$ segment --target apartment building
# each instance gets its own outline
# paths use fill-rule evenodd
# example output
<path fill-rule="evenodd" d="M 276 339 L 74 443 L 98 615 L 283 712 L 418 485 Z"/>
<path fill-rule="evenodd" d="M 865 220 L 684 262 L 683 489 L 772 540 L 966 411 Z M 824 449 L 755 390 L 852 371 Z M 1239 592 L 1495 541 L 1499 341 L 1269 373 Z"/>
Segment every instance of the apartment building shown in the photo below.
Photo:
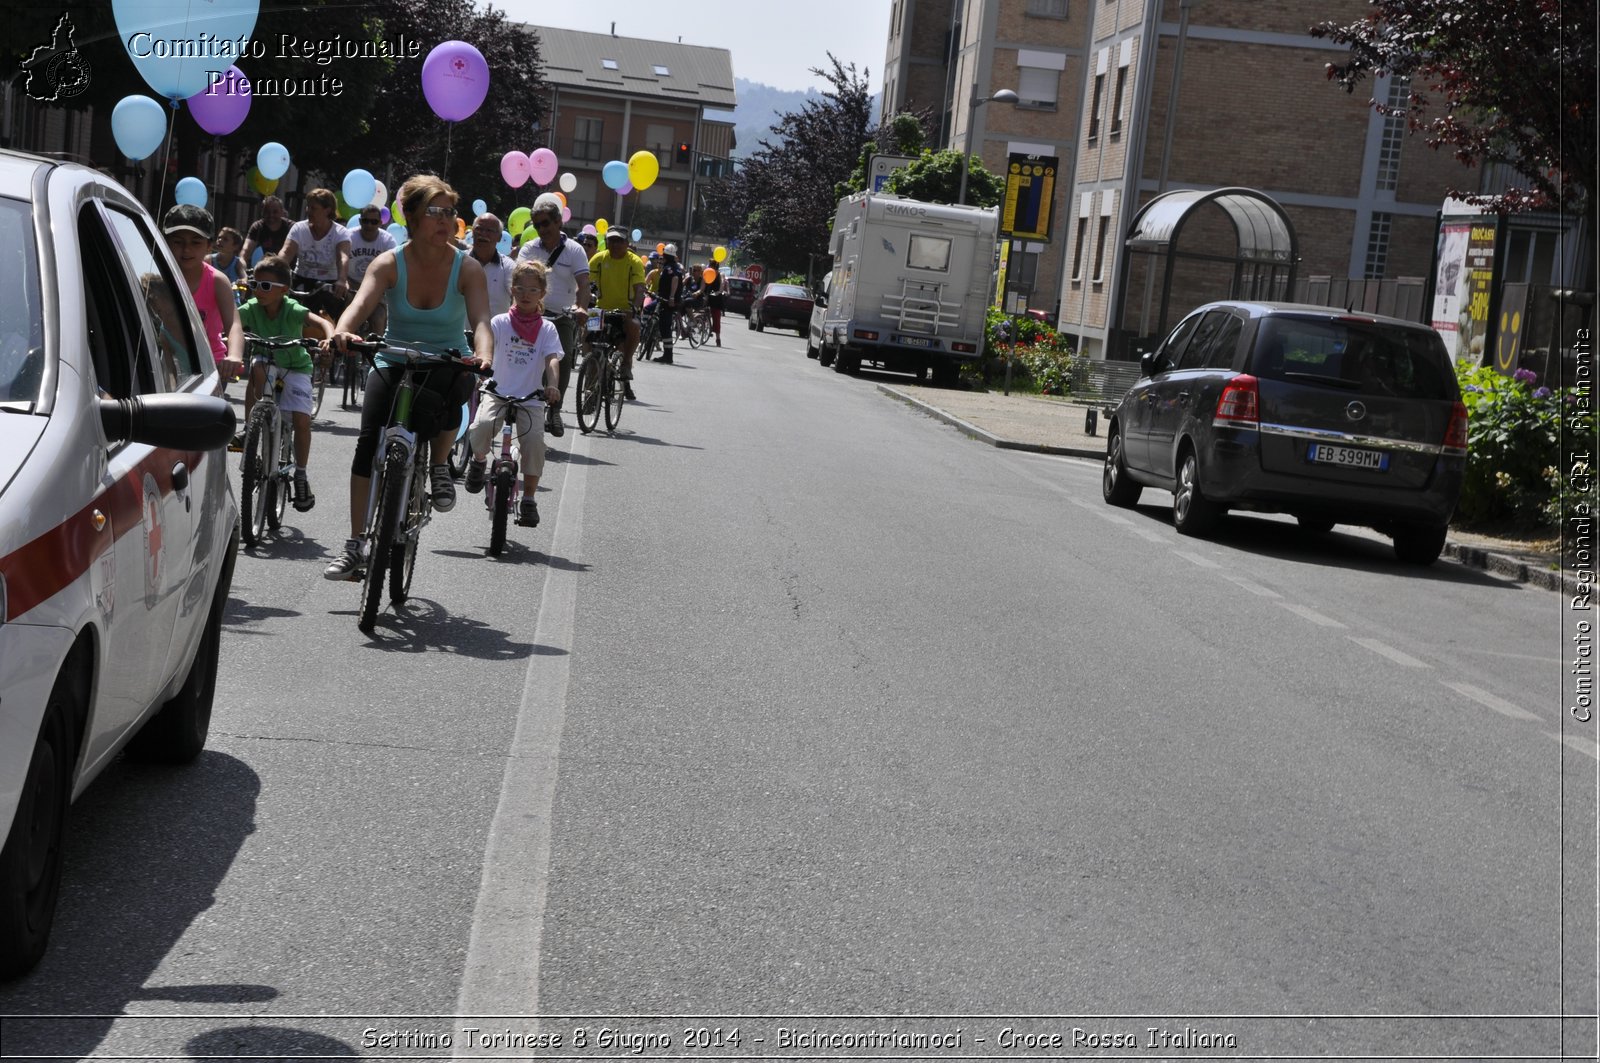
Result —
<path fill-rule="evenodd" d="M 689 205 L 705 182 L 730 174 L 734 139 L 732 111 L 736 103 L 731 53 L 724 49 L 532 25 L 540 39 L 544 77 L 551 92 L 544 132 L 547 146 L 557 153 L 563 171 L 574 174 L 578 186 L 567 196 L 575 228 L 603 217 L 611 224 L 643 230 L 649 243 L 695 239 L 688 252 L 697 260 L 707 254 L 712 243 L 694 237 Z M 601 177 L 606 161 L 628 159 L 640 149 L 654 152 L 661 169 L 651 188 L 623 196 L 606 186 Z"/>
<path fill-rule="evenodd" d="M 1038 270 L 1031 305 L 1055 308 L 1061 328 L 1095 357 L 1132 357 L 1160 334 L 1164 260 L 1127 247 L 1131 224 L 1142 206 L 1165 191 L 1246 187 L 1275 200 L 1295 238 L 1299 277 L 1427 277 L 1433 256 L 1437 215 L 1448 187 L 1473 179 L 1452 157 L 1406 135 L 1404 119 L 1376 114 L 1365 94 L 1347 95 L 1326 82 L 1325 66 L 1348 50 L 1310 36 L 1309 27 L 1323 20 L 1352 21 L 1367 12 L 1365 0 L 942 0 L 895 0 L 886 68 L 885 105 L 888 109 L 928 108 L 949 117 L 945 143 L 959 148 L 970 134 L 973 153 L 997 173 L 1013 151 L 1057 155 L 1063 164 L 1049 244 L 1030 246 Z M 1240 244 L 1228 215 L 1212 204 L 1199 207 L 1183 229 L 1170 297 L 1171 314 L 1230 293 Z M 1406 86 L 1384 78 L 1368 86 L 1377 99 L 1402 101 Z M 945 46 L 946 87 L 933 97 L 935 52 Z M 1019 92 L 1021 104 L 973 103 L 1005 88 Z M 917 20 L 943 19 L 937 33 Z"/>

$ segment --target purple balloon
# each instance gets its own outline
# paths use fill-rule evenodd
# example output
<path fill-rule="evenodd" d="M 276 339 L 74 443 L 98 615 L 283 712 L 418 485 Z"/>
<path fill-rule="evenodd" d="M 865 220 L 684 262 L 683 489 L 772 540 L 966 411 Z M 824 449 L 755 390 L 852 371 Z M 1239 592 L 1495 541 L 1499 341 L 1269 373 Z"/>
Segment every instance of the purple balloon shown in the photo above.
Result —
<path fill-rule="evenodd" d="M 251 101 L 251 82 L 235 65 L 231 67 L 205 89 L 187 99 L 189 110 L 196 123 L 206 132 L 216 136 L 228 135 L 238 129 L 249 113 Z"/>
<path fill-rule="evenodd" d="M 436 115 L 447 121 L 461 121 L 472 115 L 481 105 L 486 97 L 489 85 L 489 71 L 485 59 L 475 47 L 463 41 L 453 40 L 436 45 L 426 57 L 421 74 L 422 89 L 429 105 Z"/>

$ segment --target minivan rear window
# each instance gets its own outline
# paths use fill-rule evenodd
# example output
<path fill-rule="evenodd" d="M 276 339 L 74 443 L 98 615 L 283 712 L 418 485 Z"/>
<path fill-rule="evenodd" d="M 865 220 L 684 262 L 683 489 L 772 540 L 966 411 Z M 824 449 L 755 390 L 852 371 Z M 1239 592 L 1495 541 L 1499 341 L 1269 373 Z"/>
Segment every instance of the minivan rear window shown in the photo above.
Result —
<path fill-rule="evenodd" d="M 1365 395 L 1430 400 L 1456 399 L 1458 393 L 1452 368 L 1441 339 L 1432 331 L 1343 318 L 1273 315 L 1264 320 L 1258 334 L 1251 371 L 1260 378 L 1322 386 Z"/>

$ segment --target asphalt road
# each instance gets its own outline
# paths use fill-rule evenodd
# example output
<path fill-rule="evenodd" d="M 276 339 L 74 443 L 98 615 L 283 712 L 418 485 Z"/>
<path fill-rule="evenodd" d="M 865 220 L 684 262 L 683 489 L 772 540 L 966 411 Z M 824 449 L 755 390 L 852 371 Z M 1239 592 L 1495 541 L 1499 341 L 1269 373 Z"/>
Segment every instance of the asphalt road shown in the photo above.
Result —
<path fill-rule="evenodd" d="M 1095 463 L 995 450 L 804 358 L 802 339 L 750 332 L 730 318 L 727 345 L 641 368 L 619 433 L 553 440 L 538 529 L 513 528 L 506 557 L 487 558 L 488 517 L 472 495 L 428 527 L 410 604 L 367 637 L 356 630 L 357 587 L 319 578 L 344 535 L 343 495 L 356 415 L 325 410 L 312 460 L 318 507 L 238 562 L 209 752 L 182 771 L 119 761 L 75 806 L 64 896 L 50 953 L 32 978 L 0 988 L 4 1057 L 514 1057 L 542 1035 L 547 1056 L 652 1058 L 694 1049 L 701 1055 L 930 1058 L 1151 1053 L 1198 1054 L 1552 1055 L 1593 1042 L 1594 1026 L 1552 1018 L 1594 1001 L 1594 742 L 1564 720 L 1560 597 L 1451 564 L 1409 570 L 1368 534 L 1305 535 L 1280 518 L 1233 517 L 1215 542 L 1180 538 L 1155 492 L 1133 513 L 1104 506 Z M 960 1048 L 893 1038 L 960 1032 Z"/>

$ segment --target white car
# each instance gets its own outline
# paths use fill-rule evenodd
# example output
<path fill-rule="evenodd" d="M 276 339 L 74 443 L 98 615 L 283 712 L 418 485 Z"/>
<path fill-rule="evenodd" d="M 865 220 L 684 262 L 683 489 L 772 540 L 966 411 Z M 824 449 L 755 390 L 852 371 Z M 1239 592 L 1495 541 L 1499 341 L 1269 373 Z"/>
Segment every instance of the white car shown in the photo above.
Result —
<path fill-rule="evenodd" d="M 155 223 L 136 199 L 99 171 L 0 150 L 0 840 L 0 979 L 29 971 L 45 951 L 59 889 L 68 806 L 126 745 L 160 761 L 183 762 L 198 756 L 206 739 L 217 672 L 221 622 L 235 559 L 238 521 L 223 450 L 236 425 L 192 301 Z"/>

